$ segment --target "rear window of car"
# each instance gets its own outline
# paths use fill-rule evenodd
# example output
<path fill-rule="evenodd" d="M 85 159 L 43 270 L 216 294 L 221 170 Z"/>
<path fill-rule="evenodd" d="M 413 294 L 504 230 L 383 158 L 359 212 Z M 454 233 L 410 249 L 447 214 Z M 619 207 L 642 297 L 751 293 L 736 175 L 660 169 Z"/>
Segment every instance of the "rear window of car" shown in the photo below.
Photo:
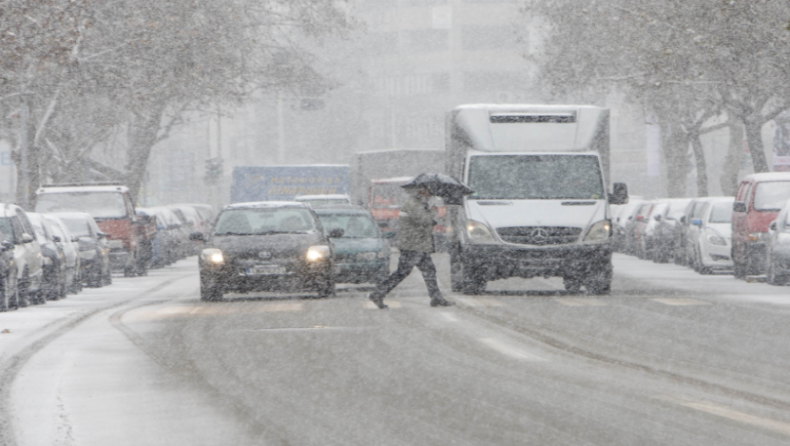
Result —
<path fill-rule="evenodd" d="M 62 220 L 68 229 L 73 235 L 78 236 L 91 236 L 89 225 L 87 221 L 79 219 L 62 218 Z"/>
<path fill-rule="evenodd" d="M 723 202 L 721 203 L 715 203 L 712 208 L 709 219 L 709 223 L 731 223 L 732 219 L 732 215 L 733 209 L 732 203 L 728 202 Z"/>
<path fill-rule="evenodd" d="M 316 231 L 316 221 L 311 212 L 303 208 L 281 208 L 277 209 L 233 209 L 222 212 L 217 222 L 214 235 L 261 235 L 283 233 L 304 233 Z"/>
<path fill-rule="evenodd" d="M 753 208 L 758 211 L 779 211 L 787 200 L 790 199 L 790 182 L 786 181 L 777 181 L 773 182 L 766 182 L 758 183 L 755 191 Z"/>

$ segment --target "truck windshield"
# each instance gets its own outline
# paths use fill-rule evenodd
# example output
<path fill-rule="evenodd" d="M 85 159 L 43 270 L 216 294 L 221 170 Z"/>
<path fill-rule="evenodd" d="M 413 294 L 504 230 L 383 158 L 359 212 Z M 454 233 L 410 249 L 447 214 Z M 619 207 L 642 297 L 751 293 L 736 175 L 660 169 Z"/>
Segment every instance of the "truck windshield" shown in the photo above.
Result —
<path fill-rule="evenodd" d="M 774 181 L 758 183 L 754 197 L 754 209 L 758 211 L 779 211 L 787 200 L 790 199 L 790 182 L 786 181 Z"/>
<path fill-rule="evenodd" d="M 476 192 L 468 198 L 477 199 L 604 199 L 603 184 L 598 157 L 591 155 L 479 155 L 470 157 L 468 179 L 468 185 Z"/>
<path fill-rule="evenodd" d="M 126 207 L 123 194 L 114 192 L 73 192 L 69 193 L 45 193 L 38 196 L 36 207 L 36 212 L 44 213 L 59 212 L 84 212 L 88 213 L 95 218 L 124 218 L 127 216 L 126 211 Z"/>

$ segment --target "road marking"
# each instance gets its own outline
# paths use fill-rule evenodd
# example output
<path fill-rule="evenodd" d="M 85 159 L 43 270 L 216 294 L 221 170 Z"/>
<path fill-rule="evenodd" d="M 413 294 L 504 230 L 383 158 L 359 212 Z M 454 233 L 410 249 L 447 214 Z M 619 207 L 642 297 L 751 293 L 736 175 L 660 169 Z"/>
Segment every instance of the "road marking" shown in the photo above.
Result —
<path fill-rule="evenodd" d="M 570 306 L 607 306 L 608 304 L 602 300 L 591 298 L 555 298 L 556 301 L 563 305 Z"/>
<path fill-rule="evenodd" d="M 480 341 L 498 352 L 516 359 L 528 361 L 536 361 L 534 362 L 546 361 L 545 359 L 522 350 L 508 345 L 495 338 L 481 338 Z"/>
<path fill-rule="evenodd" d="M 724 418 L 758 427 L 775 432 L 790 436 L 790 423 L 785 422 L 772 419 L 764 418 L 738 411 L 731 408 L 703 401 L 686 401 L 669 396 L 659 396 L 656 398 Z"/>
<path fill-rule="evenodd" d="M 439 314 L 447 321 L 450 322 L 459 322 L 459 320 L 454 314 L 447 312 L 443 312 Z"/>
<path fill-rule="evenodd" d="M 493 299 L 475 298 L 460 298 L 459 300 L 465 304 L 469 306 L 476 307 L 500 307 L 505 305 L 501 302 Z"/>
<path fill-rule="evenodd" d="M 398 301 L 389 300 L 385 300 L 384 303 L 390 308 L 401 308 L 401 303 Z M 371 302 L 366 302 L 365 301 L 364 308 L 369 309 L 378 309 L 378 307 L 375 303 Z"/>
<path fill-rule="evenodd" d="M 656 298 L 651 300 L 667 305 L 680 306 L 703 305 L 711 305 L 711 303 L 692 299 L 679 298 L 675 299 L 671 298 Z"/>

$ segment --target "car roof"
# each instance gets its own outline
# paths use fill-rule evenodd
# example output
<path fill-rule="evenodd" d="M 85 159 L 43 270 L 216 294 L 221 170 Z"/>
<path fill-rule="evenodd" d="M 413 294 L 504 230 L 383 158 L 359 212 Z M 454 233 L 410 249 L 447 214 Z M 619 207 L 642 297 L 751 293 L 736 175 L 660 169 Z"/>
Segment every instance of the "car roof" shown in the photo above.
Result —
<path fill-rule="evenodd" d="M 4 217 L 11 217 L 17 214 L 21 209 L 18 205 L 11 203 L 0 203 L 0 210 Z"/>
<path fill-rule="evenodd" d="M 93 217 L 90 214 L 82 212 L 64 212 L 60 213 L 48 213 L 48 215 L 52 215 L 62 219 L 86 219 L 84 220 L 91 219 L 92 221 Z"/>
<path fill-rule="evenodd" d="M 78 185 L 59 186 L 55 185 L 42 187 L 37 190 L 37 194 L 50 193 L 63 193 L 86 192 L 117 192 L 121 193 L 128 192 L 128 187 L 121 185 L 91 185 L 87 184 L 82 186 Z"/>
<path fill-rule="evenodd" d="M 266 201 L 264 202 L 250 202 L 236 203 L 225 206 L 222 210 L 241 209 L 261 209 L 292 208 L 302 208 L 309 209 L 309 205 L 303 202 L 291 201 Z"/>

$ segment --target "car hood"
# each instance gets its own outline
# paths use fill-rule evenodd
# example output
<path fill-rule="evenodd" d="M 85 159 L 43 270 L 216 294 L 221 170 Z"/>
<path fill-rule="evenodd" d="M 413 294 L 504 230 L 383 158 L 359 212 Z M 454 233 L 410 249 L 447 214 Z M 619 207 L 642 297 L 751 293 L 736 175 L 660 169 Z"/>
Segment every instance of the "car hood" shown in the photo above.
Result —
<path fill-rule="evenodd" d="M 491 228 L 529 226 L 555 226 L 587 228 L 593 223 L 605 219 L 608 212 L 606 202 L 602 200 L 468 200 L 466 206 L 468 215 L 471 219 L 487 223 Z"/>
<path fill-rule="evenodd" d="M 335 247 L 335 254 L 340 255 L 349 255 L 363 252 L 380 251 L 383 247 L 383 243 L 381 239 L 373 238 L 333 238 L 332 241 Z"/>
<path fill-rule="evenodd" d="M 247 255 L 267 250 L 274 257 L 296 255 L 302 255 L 311 245 L 326 244 L 322 234 L 317 232 L 305 234 L 281 234 L 238 236 L 212 236 L 206 247 L 217 248 L 227 255 Z"/>

